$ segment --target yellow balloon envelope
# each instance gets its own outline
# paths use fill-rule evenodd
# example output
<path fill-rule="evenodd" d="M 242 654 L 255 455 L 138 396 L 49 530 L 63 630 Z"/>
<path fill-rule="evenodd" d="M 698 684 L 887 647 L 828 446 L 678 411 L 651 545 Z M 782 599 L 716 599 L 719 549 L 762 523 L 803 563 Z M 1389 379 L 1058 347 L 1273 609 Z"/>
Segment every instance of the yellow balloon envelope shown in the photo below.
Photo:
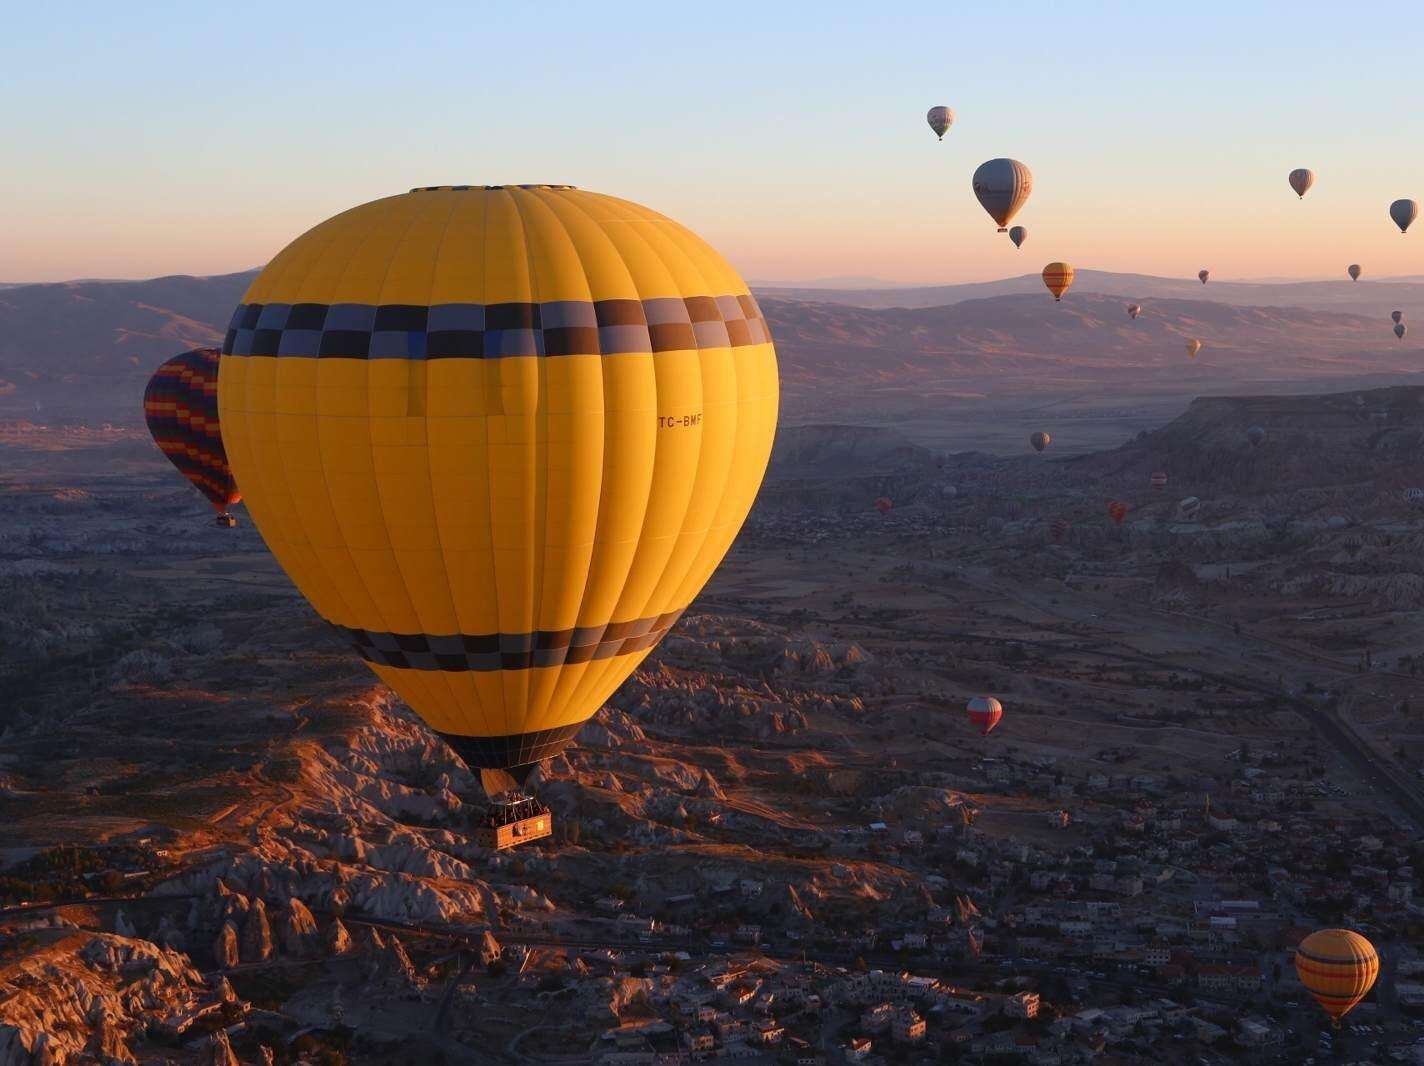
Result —
<path fill-rule="evenodd" d="M 257 527 L 301 592 L 394 690 L 471 765 L 524 779 L 538 760 L 558 753 L 676 622 L 722 559 L 751 507 L 767 463 L 778 413 L 778 369 L 766 322 L 743 280 L 710 246 L 671 219 L 629 202 L 564 186 L 450 186 L 419 189 L 359 206 L 318 225 L 281 251 L 253 283 L 234 316 L 220 359 L 219 409 L 231 465 Z"/>
<path fill-rule="evenodd" d="M 1064 262 L 1054 262 L 1047 265 L 1042 272 L 1042 277 L 1045 285 L 1054 296 L 1056 301 L 1061 300 L 1061 296 L 1071 287 L 1074 277 L 1073 267 Z"/>
<path fill-rule="evenodd" d="M 1299 945 L 1295 960 L 1296 969 L 1300 980 L 1329 1017 L 1333 1025 L 1338 1028 L 1341 1018 L 1357 1005 L 1372 988 L 1379 971 L 1378 955 L 1369 941 L 1358 933 L 1343 929 L 1325 929 L 1310 934 Z"/>

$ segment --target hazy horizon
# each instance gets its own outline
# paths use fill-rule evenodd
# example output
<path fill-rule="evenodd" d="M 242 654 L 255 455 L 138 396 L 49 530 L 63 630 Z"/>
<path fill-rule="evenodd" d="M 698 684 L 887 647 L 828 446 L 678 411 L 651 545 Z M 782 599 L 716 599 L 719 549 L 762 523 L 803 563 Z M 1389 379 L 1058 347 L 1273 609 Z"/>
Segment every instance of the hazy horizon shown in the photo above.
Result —
<path fill-rule="evenodd" d="M 768 288 L 845 290 L 856 289 L 919 289 L 995 283 L 1038 277 L 1038 269 L 1025 270 L 960 280 L 938 279 L 912 279 L 899 281 L 886 278 L 860 277 L 775 278 L 752 276 L 745 279 L 753 288 Z M 260 271 L 265 263 L 208 273 L 179 271 L 157 274 L 64 277 L 48 279 L 0 279 L 0 288 L 12 288 L 32 285 L 70 285 L 153 281 L 168 277 L 213 278 Z M 1212 285 L 1295 285 L 1338 281 L 1358 285 L 1392 283 L 1418 283 L 1424 280 L 1423 273 L 1363 277 L 1357 282 L 1350 282 L 1343 272 L 1338 275 L 1217 277 L 1213 271 Z M 1158 274 L 1137 270 L 1114 270 L 1074 264 L 1078 275 L 1101 274 L 1121 276 L 1139 276 L 1158 281 L 1197 281 L 1195 277 Z M 1203 299 L 1211 299 L 1211 292 L 1203 292 Z"/>

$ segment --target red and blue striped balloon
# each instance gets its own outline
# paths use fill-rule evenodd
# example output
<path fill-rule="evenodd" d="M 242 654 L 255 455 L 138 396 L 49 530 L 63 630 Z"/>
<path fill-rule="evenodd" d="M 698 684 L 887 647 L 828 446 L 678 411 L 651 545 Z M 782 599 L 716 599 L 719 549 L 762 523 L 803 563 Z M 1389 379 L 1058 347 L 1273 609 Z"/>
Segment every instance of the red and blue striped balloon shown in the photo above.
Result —
<path fill-rule="evenodd" d="M 220 432 L 217 402 L 219 352 L 215 349 L 195 349 L 169 359 L 155 371 L 145 390 L 144 411 L 147 425 L 156 443 L 175 466 L 215 506 L 220 526 L 235 524 L 227 510 L 241 499 L 228 463 Z"/>

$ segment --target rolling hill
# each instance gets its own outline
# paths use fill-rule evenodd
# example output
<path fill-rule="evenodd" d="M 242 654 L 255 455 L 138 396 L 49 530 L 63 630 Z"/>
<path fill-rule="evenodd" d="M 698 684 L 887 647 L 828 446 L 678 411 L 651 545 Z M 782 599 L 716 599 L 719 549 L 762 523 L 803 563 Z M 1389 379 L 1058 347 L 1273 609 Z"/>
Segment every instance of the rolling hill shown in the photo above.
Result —
<path fill-rule="evenodd" d="M 1152 395 L 1173 408 L 1204 392 L 1272 388 L 1283 382 L 1312 390 L 1311 381 L 1385 382 L 1424 368 L 1416 337 L 1397 342 L 1386 314 L 1307 306 L 1332 300 L 1336 288 L 1361 298 L 1371 287 L 1347 282 L 1244 286 L 1085 272 L 1061 305 L 1049 300 L 1036 277 L 922 290 L 864 290 L 865 296 L 830 289 L 758 292 L 779 348 L 787 421 L 926 422 L 910 436 L 945 447 L 955 443 L 939 432 L 977 403 L 976 418 L 984 417 L 986 397 L 1022 404 L 1024 397 L 1063 397 L 1099 412 L 1118 395 L 1123 409 L 1141 410 L 1129 394 Z M 0 291 L 0 414 L 134 421 L 146 377 L 161 360 L 187 347 L 216 343 L 254 271 L 207 278 L 177 276 L 141 281 L 88 281 L 8 287 Z M 1424 338 L 1424 283 L 1411 281 L 1373 287 L 1417 295 Z M 1103 291 L 1133 292 L 1147 307 L 1139 321 L 1128 321 L 1121 297 Z M 1188 361 L 1182 348 L 1187 337 L 1199 337 L 1206 345 L 1198 359 Z M 1113 423 L 1100 431 L 1108 436 L 1135 425 Z M 1275 301 L 1259 305 L 1241 301 L 1252 295 Z M 1284 292 L 1301 302 L 1291 304 L 1275 299 Z"/>
<path fill-rule="evenodd" d="M 1205 287 L 1195 278 L 1168 278 L 1139 274 L 1077 269 L 1070 299 L 1086 295 L 1112 296 L 1145 304 L 1163 300 L 1203 300 L 1230 305 L 1328 310 L 1385 318 L 1392 309 L 1404 310 L 1408 317 L 1424 323 L 1424 278 L 1413 276 L 1373 280 L 1367 275 L 1358 283 L 1345 279 L 1343 263 L 1339 280 L 1291 282 L 1213 280 Z M 1042 295 L 1045 289 L 1037 272 L 992 281 L 939 286 L 895 287 L 876 285 L 853 288 L 837 284 L 821 286 L 759 286 L 757 292 L 762 297 L 873 308 L 926 308 L 1007 295 Z"/>

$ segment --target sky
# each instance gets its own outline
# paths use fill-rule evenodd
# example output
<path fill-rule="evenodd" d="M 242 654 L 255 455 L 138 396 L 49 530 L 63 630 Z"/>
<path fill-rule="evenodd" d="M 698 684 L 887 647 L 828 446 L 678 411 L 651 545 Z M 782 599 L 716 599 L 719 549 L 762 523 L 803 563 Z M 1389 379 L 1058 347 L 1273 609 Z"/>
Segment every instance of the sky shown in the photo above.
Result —
<path fill-rule="evenodd" d="M 1342 277 L 1347 263 L 1363 263 L 1367 277 L 1424 274 L 1424 228 L 1402 237 L 1386 216 L 1393 198 L 1424 198 L 1424 113 L 1411 3 L 835 3 L 440 3 L 248 3 L 242 6 L 133 2 L 12 5 L 0 49 L 0 282 L 222 273 L 258 266 L 314 223 L 364 201 L 430 184 L 568 183 L 638 201 L 682 221 L 717 247 L 751 280 L 790 282 L 851 276 L 918 284 L 981 280 L 1037 271 L 1057 258 L 1084 267 L 1186 277 L 1207 266 L 1215 279 Z M 997 155 L 1021 159 L 1033 170 L 1036 191 L 1018 219 L 1031 233 L 1017 252 L 981 211 L 969 186 L 976 165 Z M 932 104 L 952 106 L 957 123 L 940 144 L 923 119 Z M 1297 165 L 1315 169 L 1318 183 L 1301 203 L 1285 178 Z"/>

